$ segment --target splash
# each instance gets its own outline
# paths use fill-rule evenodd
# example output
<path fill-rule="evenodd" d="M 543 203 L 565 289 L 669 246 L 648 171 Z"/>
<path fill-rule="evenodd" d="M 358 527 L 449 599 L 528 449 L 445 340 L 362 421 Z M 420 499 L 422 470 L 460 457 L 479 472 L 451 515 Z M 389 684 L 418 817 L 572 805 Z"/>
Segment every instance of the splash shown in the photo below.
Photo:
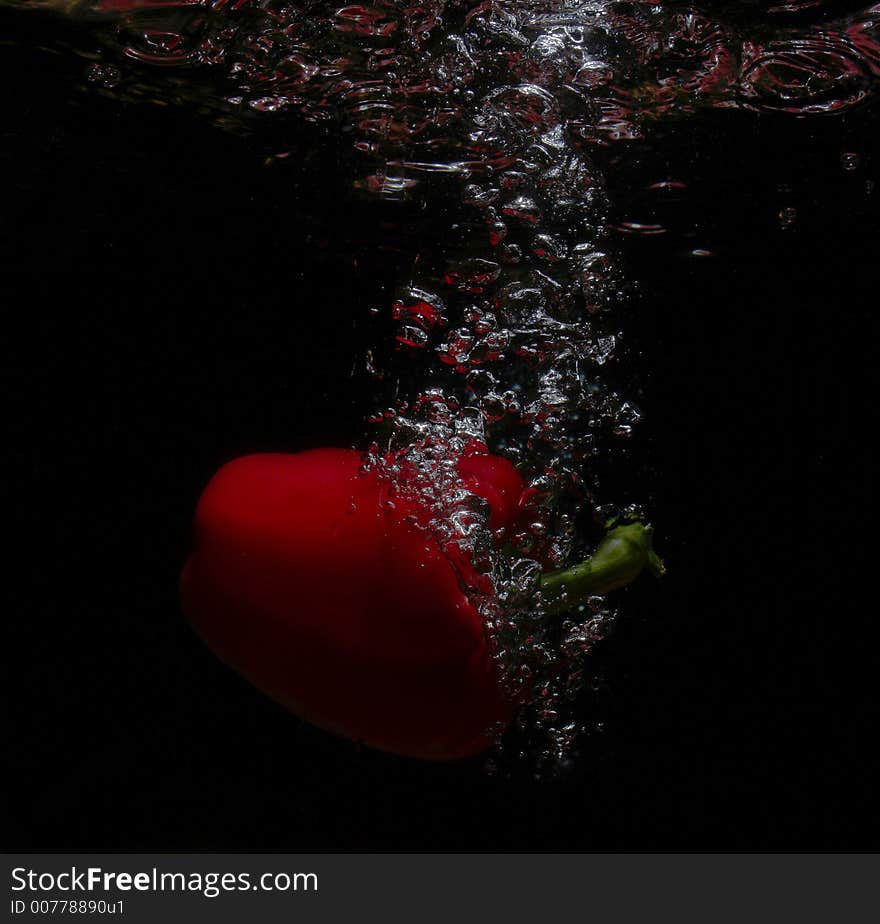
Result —
<path fill-rule="evenodd" d="M 106 50 L 88 69 L 88 81 L 114 96 L 170 100 L 199 107 L 230 128 L 259 119 L 314 123 L 346 140 L 358 157 L 352 181 L 367 197 L 396 202 L 441 192 L 448 218 L 445 233 L 386 307 L 394 324 L 393 347 L 371 349 L 366 361 L 385 396 L 373 417 L 374 441 L 364 464 L 385 470 L 399 491 L 416 493 L 434 515 L 430 527 L 451 554 L 462 549 L 490 583 L 466 587 L 479 607 L 511 693 L 532 702 L 522 720 L 544 743 L 530 756 L 546 767 L 566 761 L 583 726 L 572 703 L 585 681 L 584 659 L 612 625 L 615 613 L 599 598 L 562 620 L 543 619 L 537 581 L 542 570 L 566 563 L 590 547 L 581 512 L 590 510 L 597 525 L 619 512 L 595 483 L 595 463 L 631 434 L 641 415 L 632 402 L 612 388 L 608 371 L 620 352 L 619 307 L 627 292 L 612 249 L 605 184 L 594 158 L 598 149 L 642 136 L 656 120 L 684 117 L 700 108 L 743 109 L 801 115 L 835 115 L 876 95 L 880 73 L 880 5 L 831 21 L 803 24 L 803 13 L 831 6 L 817 2 L 767 4 L 764 15 L 745 23 L 741 6 L 729 6 L 727 19 L 687 5 L 591 0 L 485 0 L 478 2 L 384 0 L 348 6 L 307 0 L 100 0 L 62 6 L 92 23 Z M 499 554 L 484 502 L 460 487 L 455 461 L 475 439 L 512 460 L 528 483 L 528 519 Z M 638 234 L 661 233 L 656 226 L 633 225 L 615 230 Z"/>

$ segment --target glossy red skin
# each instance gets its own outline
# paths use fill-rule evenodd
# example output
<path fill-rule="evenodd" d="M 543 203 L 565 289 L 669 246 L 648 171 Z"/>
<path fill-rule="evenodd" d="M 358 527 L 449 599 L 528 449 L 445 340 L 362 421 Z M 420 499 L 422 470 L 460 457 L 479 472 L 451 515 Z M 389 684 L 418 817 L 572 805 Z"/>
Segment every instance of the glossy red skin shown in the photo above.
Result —
<path fill-rule="evenodd" d="M 396 496 L 392 507 L 387 502 L 389 484 L 375 473 L 361 474 L 362 455 L 350 450 L 322 449 L 291 455 L 265 454 L 239 458 L 219 470 L 202 495 L 196 515 L 194 551 L 181 576 L 182 601 L 187 618 L 215 653 L 259 688 L 299 716 L 330 731 L 389 752 L 423 759 L 446 760 L 472 755 L 490 745 L 486 730 L 511 719 L 514 707 L 501 692 L 480 617 L 461 588 L 453 568 L 430 533 L 412 522 L 425 514 Z M 464 483 L 491 503 L 494 527 L 502 528 L 514 518 L 522 483 L 511 463 L 483 453 L 470 453 L 459 463 Z"/>

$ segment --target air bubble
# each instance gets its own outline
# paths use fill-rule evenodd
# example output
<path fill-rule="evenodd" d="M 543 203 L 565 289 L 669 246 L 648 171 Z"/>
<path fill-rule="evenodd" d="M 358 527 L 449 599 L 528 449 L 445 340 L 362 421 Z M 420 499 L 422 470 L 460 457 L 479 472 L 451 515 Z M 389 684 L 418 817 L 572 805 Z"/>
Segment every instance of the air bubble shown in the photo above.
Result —
<path fill-rule="evenodd" d="M 797 209 L 791 206 L 782 208 L 777 215 L 779 225 L 782 230 L 789 230 L 794 227 L 797 221 L 798 217 Z"/>

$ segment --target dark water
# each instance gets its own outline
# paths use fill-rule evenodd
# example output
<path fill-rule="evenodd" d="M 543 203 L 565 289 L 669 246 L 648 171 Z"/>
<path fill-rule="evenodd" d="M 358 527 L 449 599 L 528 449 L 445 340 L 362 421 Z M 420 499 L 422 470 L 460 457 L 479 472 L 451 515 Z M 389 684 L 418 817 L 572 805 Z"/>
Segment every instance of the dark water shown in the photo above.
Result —
<path fill-rule="evenodd" d="M 363 751 L 299 723 L 216 663 L 180 622 L 175 587 L 195 497 L 218 464 L 243 452 L 363 442 L 378 389 L 361 364 L 365 348 L 394 331 L 362 306 L 387 304 L 418 253 L 433 248 L 446 222 L 446 190 L 405 201 L 375 201 L 348 182 L 360 163 L 330 130 L 299 121 L 262 128 L 245 121 L 224 132 L 190 87 L 174 105 L 154 106 L 139 98 L 159 93 L 98 93 L 80 55 L 94 26 L 2 9 L 2 82 L 12 90 L 2 130 L 7 368 L 16 400 L 9 427 L 14 484 L 10 625 L 16 674 L 9 753 L 15 792 L 11 846 L 34 849 L 860 849 L 877 845 L 872 813 L 873 608 L 860 600 L 870 581 L 877 261 L 880 221 L 877 195 L 878 117 L 871 78 L 812 83 L 826 112 L 805 116 L 772 106 L 674 108 L 637 137 L 590 151 L 605 177 L 612 242 L 628 293 L 615 309 L 626 350 L 611 378 L 637 400 L 644 418 L 629 441 L 597 460 L 595 478 L 605 494 L 649 508 L 671 573 L 660 585 L 643 580 L 620 596 L 617 627 L 590 657 L 596 686 L 581 698 L 594 730 L 563 778 L 535 783 L 524 766 L 487 777 L 481 761 L 434 767 Z M 725 20 L 768 41 L 766 30 L 816 28 L 864 8 L 853 3 L 770 13 L 742 3 Z M 163 85 L 150 70 L 141 85 Z"/>

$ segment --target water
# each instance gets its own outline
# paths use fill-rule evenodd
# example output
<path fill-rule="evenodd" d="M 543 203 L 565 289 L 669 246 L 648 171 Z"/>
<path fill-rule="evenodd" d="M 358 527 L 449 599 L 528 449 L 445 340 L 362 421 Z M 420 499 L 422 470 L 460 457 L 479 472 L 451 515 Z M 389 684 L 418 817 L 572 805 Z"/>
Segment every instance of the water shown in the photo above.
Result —
<path fill-rule="evenodd" d="M 463 545 L 494 582 L 491 595 L 472 588 L 512 687 L 528 687 L 534 703 L 523 724 L 531 755 L 540 766 L 568 760 L 584 719 L 577 698 L 590 674 L 583 662 L 615 620 L 607 601 L 595 600 L 578 618 L 545 626 L 536 619 L 535 579 L 539 568 L 558 566 L 586 553 L 608 518 L 652 512 L 647 499 L 614 493 L 635 467 L 624 449 L 642 419 L 639 396 L 628 390 L 623 318 L 634 295 L 620 264 L 621 238 L 660 238 L 674 230 L 666 218 L 697 178 L 662 175 L 638 186 L 643 200 L 634 203 L 626 158 L 673 126 L 714 112 L 822 119 L 871 103 L 880 75 L 880 7 L 809 3 L 776 4 L 755 15 L 755 4 L 729 4 L 721 13 L 678 4 L 531 2 L 386 4 L 341 7 L 310 3 L 125 4 L 63 4 L 64 12 L 89 26 L 80 41 L 84 84 L 117 100 L 151 100 L 193 108 L 233 132 L 266 133 L 274 161 L 292 155 L 284 137 L 309 122 L 351 152 L 341 180 L 368 200 L 421 213 L 430 231 L 387 304 L 362 306 L 386 321 L 385 338 L 370 345 L 362 360 L 375 394 L 370 464 L 420 474 L 406 483 L 435 513 L 434 528 L 441 541 Z M 506 555 L 498 555 L 483 507 L 455 485 L 454 459 L 473 438 L 513 460 L 532 488 L 534 515 Z M 795 231 L 803 219 L 783 189 L 775 216 L 780 231 Z M 694 260 L 709 260 L 718 252 L 712 241 L 694 240 L 688 254 Z M 859 150 L 839 152 L 841 174 L 859 173 Z M 608 488 L 599 474 L 616 467 L 618 481 Z M 636 210 L 622 215 L 621 199 Z"/>

